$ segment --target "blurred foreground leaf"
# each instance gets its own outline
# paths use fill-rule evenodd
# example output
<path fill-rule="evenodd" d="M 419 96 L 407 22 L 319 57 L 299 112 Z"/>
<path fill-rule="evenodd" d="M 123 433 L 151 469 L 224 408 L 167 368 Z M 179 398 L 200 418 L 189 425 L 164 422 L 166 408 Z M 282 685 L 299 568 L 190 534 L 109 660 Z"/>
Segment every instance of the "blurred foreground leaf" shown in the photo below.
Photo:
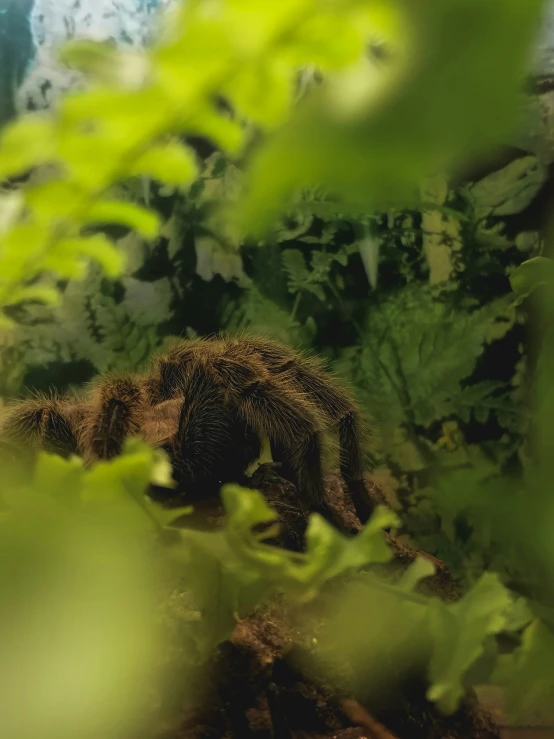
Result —
<path fill-rule="evenodd" d="M 512 601 L 508 592 L 501 584 L 496 575 L 485 573 L 472 590 L 464 596 L 459 603 L 447 605 L 438 601 L 433 602 L 428 611 L 429 625 L 433 646 L 429 669 L 429 676 L 432 684 L 427 693 L 429 699 L 437 703 L 439 709 L 446 713 L 454 713 L 465 693 L 464 677 L 467 672 L 483 654 L 487 637 L 494 635 L 503 630 Z"/>
<path fill-rule="evenodd" d="M 154 457 L 150 449 L 133 443 L 118 461 L 87 471 L 79 460 L 41 454 L 31 480 L 25 485 L 3 469 L 0 497 L 5 508 L 0 524 L 0 734 L 11 739 L 30 739 L 39 736 L 49 739 L 97 738 L 124 739 L 135 736 L 149 718 L 146 697 L 156 685 L 158 652 L 161 648 L 155 618 L 156 569 L 152 563 L 152 543 L 137 535 L 136 519 L 132 515 L 132 506 L 145 521 L 149 520 L 132 497 L 146 492 Z"/>
<path fill-rule="evenodd" d="M 347 201 L 362 203 L 368 211 L 414 202 L 418 185 L 427 177 L 456 166 L 502 142 L 513 127 L 521 83 L 543 8 L 542 0 L 523 3 L 518 0 L 422 0 L 416 3 L 400 0 L 386 4 L 400 16 L 403 34 L 385 38 L 391 55 L 384 69 L 346 72 L 343 81 L 323 87 L 279 133 L 255 154 L 251 167 L 249 185 L 242 216 L 256 231 L 266 227 L 298 188 L 319 185 Z M 379 84 L 380 77 L 385 77 L 387 84 Z"/>
<path fill-rule="evenodd" d="M 551 630 L 539 621 L 534 621 L 524 632 L 522 644 L 513 654 L 502 657 L 495 673 L 495 680 L 504 687 L 507 708 L 509 719 L 514 722 L 552 705 L 554 697 L 554 676 L 552 669 L 554 658 L 554 636 Z"/>

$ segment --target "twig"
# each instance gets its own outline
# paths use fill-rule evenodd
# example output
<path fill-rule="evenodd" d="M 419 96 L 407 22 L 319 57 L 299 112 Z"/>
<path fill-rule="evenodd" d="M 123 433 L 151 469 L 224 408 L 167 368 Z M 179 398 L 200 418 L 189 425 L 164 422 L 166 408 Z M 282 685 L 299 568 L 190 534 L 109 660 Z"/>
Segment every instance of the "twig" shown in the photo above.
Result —
<path fill-rule="evenodd" d="M 387 728 L 367 712 L 365 708 L 356 701 L 352 699 L 344 699 L 341 703 L 341 707 L 344 712 L 353 723 L 368 731 L 368 739 L 399 739 L 395 735 L 390 732 Z"/>

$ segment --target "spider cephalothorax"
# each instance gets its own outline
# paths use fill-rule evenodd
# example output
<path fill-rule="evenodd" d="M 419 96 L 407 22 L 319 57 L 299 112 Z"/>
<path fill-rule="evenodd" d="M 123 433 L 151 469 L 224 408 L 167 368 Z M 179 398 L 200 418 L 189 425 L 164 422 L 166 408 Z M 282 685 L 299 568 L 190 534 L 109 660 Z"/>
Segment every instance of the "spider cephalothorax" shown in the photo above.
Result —
<path fill-rule="evenodd" d="M 330 517 L 324 498 L 324 472 L 330 440 L 339 437 L 341 473 L 349 487 L 358 516 L 365 522 L 371 511 L 370 499 L 363 484 L 362 422 L 354 399 L 324 368 L 321 361 L 303 355 L 275 341 L 249 335 L 231 338 L 219 336 L 203 339 L 177 340 L 142 374 L 103 374 L 85 397 L 40 397 L 20 402 L 9 408 L 0 427 L 1 436 L 8 444 L 27 449 L 41 448 L 64 455 L 79 454 L 89 463 L 111 458 L 120 453 L 126 437 L 137 434 L 153 445 L 168 451 L 177 485 L 184 494 L 217 490 L 223 482 L 240 481 L 248 467 L 260 457 L 263 439 L 269 439 L 273 460 L 281 465 L 281 473 L 295 483 L 309 508 Z"/>

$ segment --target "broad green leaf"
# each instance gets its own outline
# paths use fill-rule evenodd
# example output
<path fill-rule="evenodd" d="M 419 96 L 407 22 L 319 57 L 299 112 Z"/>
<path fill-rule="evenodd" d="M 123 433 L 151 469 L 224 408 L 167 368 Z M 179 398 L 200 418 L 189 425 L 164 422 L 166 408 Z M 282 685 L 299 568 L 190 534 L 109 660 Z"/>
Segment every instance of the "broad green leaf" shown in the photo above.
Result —
<path fill-rule="evenodd" d="M 294 85 L 295 81 L 293 71 L 273 60 L 264 60 L 256 68 L 246 69 L 241 74 L 235 75 L 225 90 L 233 104 L 247 117 L 263 126 L 274 126 L 282 122 L 290 110 L 293 101 Z"/>
<path fill-rule="evenodd" d="M 183 115 L 179 125 L 179 130 L 194 135 L 200 135 L 205 137 L 225 152 L 231 155 L 237 155 L 241 150 L 245 141 L 245 129 L 243 124 L 215 111 L 212 105 L 199 102 L 193 111 L 188 111 Z"/>
<path fill-rule="evenodd" d="M 0 272 L 0 285 L 4 284 L 16 287 L 20 282 L 29 278 L 29 271 L 40 264 L 41 256 L 48 251 L 49 235 L 48 230 L 42 227 L 41 224 L 23 221 L 16 224 L 8 231 L 0 241 L 0 252 L 2 256 L 2 268 Z"/>
<path fill-rule="evenodd" d="M 281 592 L 294 601 L 304 602 L 314 597 L 325 581 L 371 562 L 386 562 L 392 555 L 383 537 L 382 528 L 397 525 L 397 517 L 388 509 L 378 508 L 370 521 L 358 536 L 353 539 L 346 538 L 319 516 L 313 515 L 310 519 L 307 534 L 307 549 L 303 555 L 265 544 L 264 539 L 274 531 L 254 532 L 254 526 L 276 522 L 276 515 L 259 493 L 233 485 L 225 485 L 220 493 L 228 516 L 223 532 L 205 533 L 184 529 L 181 533 L 183 547 L 174 551 L 175 556 L 183 562 L 188 587 L 192 588 L 197 606 L 204 620 L 197 627 L 195 639 L 200 646 L 201 657 L 205 658 L 218 642 L 228 637 L 238 617 L 243 617 L 273 594 Z"/>
<path fill-rule="evenodd" d="M 136 159 L 131 168 L 131 173 L 137 175 L 145 175 L 168 184 L 183 185 L 193 181 L 198 174 L 196 162 L 193 152 L 185 146 L 176 142 L 171 142 L 166 144 L 154 145 L 145 153 Z"/>
<path fill-rule="evenodd" d="M 111 84 L 117 83 L 124 87 L 137 87 L 144 82 L 149 69 L 148 58 L 145 54 L 137 51 L 123 50 L 117 49 L 111 42 L 101 42 L 78 40 L 65 44 L 58 52 L 61 62 L 76 68 L 99 81 Z"/>
<path fill-rule="evenodd" d="M 428 613 L 430 635 L 433 642 L 433 649 L 429 667 L 429 677 L 431 685 L 427 693 L 429 700 L 436 702 L 440 710 L 448 714 L 456 710 L 465 692 L 464 677 L 466 673 L 482 655 L 486 638 L 499 632 L 505 627 L 508 611 L 512 602 L 509 593 L 501 584 L 496 575 L 485 573 L 474 587 L 458 603 L 447 605 L 437 600 L 430 603 Z"/>
<path fill-rule="evenodd" d="M 38 458 L 35 473 L 35 485 L 40 488 L 40 495 L 49 496 L 74 508 L 80 503 L 79 491 L 86 473 L 82 461 L 74 456 L 67 460 L 55 454 L 41 453 Z"/>
<path fill-rule="evenodd" d="M 535 257 L 523 262 L 510 276 L 510 282 L 512 289 L 521 301 L 527 297 L 538 287 L 544 285 L 552 285 L 554 282 L 554 261 L 545 257 Z"/>
<path fill-rule="evenodd" d="M 22 192 L 14 191 L 0 195 L 0 238 L 8 232 L 16 224 L 18 219 L 22 216 L 25 205 L 25 200 Z"/>
<path fill-rule="evenodd" d="M 339 70 L 351 65 L 362 58 L 366 49 L 368 35 L 371 30 L 375 30 L 372 23 L 363 18 L 362 14 L 356 17 L 352 11 L 354 3 L 346 3 L 339 7 L 321 8 L 320 12 L 313 14 L 291 32 L 292 39 L 291 48 L 284 51 L 298 65 L 312 64 L 323 70 Z"/>
<path fill-rule="evenodd" d="M 82 462 L 41 454 L 30 484 L 6 491 L 5 469 L 0 480 L 3 503 L 10 492 L 8 513 L 0 521 L 0 586 L 3 592 L 1 645 L 3 670 L 0 676 L 0 734 L 19 739 L 28 739 L 38 733 L 46 739 L 94 739 L 100 726 L 102 736 L 114 738 L 132 734 L 148 688 L 157 682 L 156 665 L 161 646 L 157 639 L 154 582 L 151 576 L 150 552 L 124 524 L 115 526 L 107 510 L 97 509 L 95 517 L 86 515 L 81 505 L 82 486 L 92 473 L 84 469 Z M 107 486 L 118 485 L 114 467 L 112 473 L 101 482 Z M 32 710 L 28 710 L 29 689 L 36 695 Z"/>
<path fill-rule="evenodd" d="M 516 159 L 502 169 L 485 177 L 475 184 L 469 187 L 470 196 L 475 203 L 475 218 L 480 219 L 490 216 L 504 216 L 522 212 L 533 200 L 543 185 L 547 176 L 545 165 L 532 155 Z"/>
<path fill-rule="evenodd" d="M 241 217 L 254 232 L 264 229 L 287 204 L 294 190 L 318 184 L 346 200 L 363 201 L 368 211 L 413 203 L 420 181 L 436 172 L 458 166 L 469 157 L 483 154 L 509 134 L 515 122 L 521 80 L 541 16 L 543 1 L 536 0 L 524 6 L 519 0 L 454 0 L 446 4 L 425 0 L 415 6 L 407 0 L 400 0 L 395 4 L 404 20 L 405 34 L 401 40 L 392 40 L 390 68 L 385 68 L 391 85 L 384 89 L 377 73 L 358 80 L 367 88 L 353 109 L 342 85 L 324 87 L 253 157 Z"/>
<path fill-rule="evenodd" d="M 435 567 L 432 562 L 424 557 L 418 556 L 402 575 L 397 584 L 399 588 L 408 592 L 414 591 L 420 581 L 435 574 Z"/>
<path fill-rule="evenodd" d="M 247 563 L 266 570 L 265 577 L 273 579 L 283 588 L 298 592 L 300 598 L 311 598 L 324 581 L 349 570 L 354 569 L 370 562 L 385 562 L 390 559 L 391 553 L 383 537 L 382 529 L 398 525 L 398 518 L 391 510 L 379 506 L 362 531 L 353 539 L 345 537 L 319 515 L 311 515 L 306 534 L 306 553 L 302 556 L 285 552 L 260 542 L 260 535 L 253 534 L 249 528 L 258 523 L 267 523 L 275 520 L 275 514 L 267 505 L 259 493 L 228 485 L 222 489 L 222 498 L 229 515 L 227 534 L 233 551 Z"/>
<path fill-rule="evenodd" d="M 15 175 L 19 175 L 31 169 L 51 161 L 56 158 L 56 132 L 53 122 L 48 116 L 30 115 L 22 118 L 10 124 L 3 130 L 0 140 L 0 178 L 3 180 Z"/>
<path fill-rule="evenodd" d="M 66 239 L 62 239 L 56 247 L 56 251 L 66 255 L 66 260 L 69 268 L 72 269 L 72 263 L 76 257 L 85 257 L 98 263 L 109 277 L 116 277 L 120 275 L 123 270 L 124 264 L 124 258 L 122 254 L 113 243 L 105 236 L 101 234 L 97 234 L 92 236 Z M 64 274 L 60 266 L 58 270 L 60 274 Z"/>
<path fill-rule="evenodd" d="M 152 211 L 130 202 L 126 201 L 115 201 L 103 200 L 93 205 L 84 218 L 84 223 L 93 223 L 102 224 L 118 223 L 133 229 L 146 238 L 155 238 L 159 231 L 161 224 L 159 216 Z"/>
<path fill-rule="evenodd" d="M 50 180 L 35 186 L 28 187 L 25 193 L 26 204 L 33 210 L 33 215 L 41 224 L 45 228 L 52 228 L 55 223 L 59 223 L 65 218 L 72 218 L 76 222 L 86 206 L 88 197 L 88 193 L 84 191 L 74 182 L 62 179 L 58 180 Z"/>
<path fill-rule="evenodd" d="M 56 288 L 48 285 L 35 284 L 14 289 L 10 293 L 10 302 L 14 305 L 26 301 L 40 302 L 52 306 L 59 305 L 61 300 L 61 294 Z"/>
<path fill-rule="evenodd" d="M 554 636 L 549 628 L 539 620 L 536 620 L 524 630 L 522 645 L 513 654 L 505 656 L 500 662 L 493 680 L 503 686 L 505 695 L 508 717 L 513 722 L 524 720 L 536 711 L 546 711 L 551 708 L 554 697 L 554 676 L 552 670 L 554 655 Z"/>

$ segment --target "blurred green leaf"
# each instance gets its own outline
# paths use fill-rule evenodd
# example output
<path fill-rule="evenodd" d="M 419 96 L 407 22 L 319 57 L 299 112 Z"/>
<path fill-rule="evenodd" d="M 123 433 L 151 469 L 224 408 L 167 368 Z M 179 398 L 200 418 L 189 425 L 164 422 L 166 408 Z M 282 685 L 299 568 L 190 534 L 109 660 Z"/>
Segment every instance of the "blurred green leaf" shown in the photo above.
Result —
<path fill-rule="evenodd" d="M 62 239 L 53 252 L 52 259 L 47 259 L 47 265 L 58 272 L 61 276 L 66 276 L 65 265 L 72 270 L 72 255 L 86 257 L 100 264 L 109 277 L 117 277 L 123 272 L 124 260 L 123 254 L 119 252 L 115 244 L 102 234 L 97 234 L 92 236 L 67 239 Z M 74 274 L 70 270 L 69 275 Z"/>
<path fill-rule="evenodd" d="M 554 282 L 554 261 L 545 257 L 535 257 L 525 261 L 510 275 L 510 282 L 512 289 L 521 301 L 527 297 L 538 287 L 542 285 L 552 285 Z"/>
<path fill-rule="evenodd" d="M 8 125 L 2 132 L 0 140 L 0 178 L 4 180 L 15 175 L 20 175 L 29 170 L 53 160 L 56 154 L 55 139 L 55 129 L 53 121 L 45 115 L 34 115 L 22 118 Z"/>
<path fill-rule="evenodd" d="M 416 586 L 424 579 L 433 575 L 435 571 L 434 565 L 426 558 L 419 556 L 414 561 L 406 570 L 401 577 L 397 584 L 399 588 L 408 592 L 415 590 Z"/>
<path fill-rule="evenodd" d="M 424 0 L 416 4 L 401 0 L 393 5 L 402 17 L 404 32 L 402 39 L 388 38 L 393 54 L 386 72 L 346 75 L 343 84 L 329 85 L 313 96 L 283 130 L 258 151 L 250 169 L 248 186 L 241 215 L 247 225 L 256 232 L 267 227 L 297 188 L 320 185 L 347 200 L 363 201 L 368 211 L 415 202 L 417 185 L 429 175 L 461 164 L 469 157 L 482 154 L 509 134 L 514 125 L 521 80 L 544 4 L 539 0 L 524 5 L 518 0 L 457 0 L 447 3 Z M 359 106 L 347 109 L 342 89 L 350 89 L 352 106 L 358 84 Z M 389 84 L 383 89 L 379 83 L 385 74 Z"/>
<path fill-rule="evenodd" d="M 99 730 L 106 739 L 120 739 L 133 734 L 148 717 L 144 699 L 147 690 L 158 684 L 157 660 L 161 646 L 156 622 L 155 583 L 152 553 L 147 541 L 137 539 L 131 515 L 114 519 L 113 500 L 121 486 L 120 473 L 146 459 L 144 448 L 130 447 L 119 465 L 106 465 L 107 475 L 85 469 L 82 461 L 41 453 L 28 481 L 17 483 L 5 468 L 0 481 L 0 495 L 6 513 L 0 520 L 0 584 L 3 596 L 0 608 L 2 667 L 0 674 L 0 734 L 17 739 L 30 739 L 38 734 L 48 739 L 94 738 Z M 95 516 L 83 499 L 96 499 Z M 148 465 L 143 466 L 143 480 L 148 478 Z M 29 694 L 35 695 L 30 707 Z"/>
<path fill-rule="evenodd" d="M 123 51 L 119 49 L 110 41 L 98 42 L 83 40 L 77 40 L 66 44 L 57 52 L 62 63 L 78 69 L 96 80 L 110 84 L 118 83 L 124 87 L 134 87 L 143 82 L 148 68 L 144 55 L 128 50 Z"/>
<path fill-rule="evenodd" d="M 453 714 L 465 692 L 463 680 L 465 672 L 482 656 L 485 638 L 502 631 L 506 623 L 507 612 L 511 604 L 509 592 L 501 585 L 496 575 L 486 573 L 480 579 L 476 586 L 456 604 L 446 605 L 437 600 L 430 604 L 428 612 L 430 634 L 433 641 L 433 650 L 429 668 L 430 687 L 427 693 L 428 699 L 437 703 L 441 711 Z"/>
<path fill-rule="evenodd" d="M 151 146 L 148 151 L 137 158 L 131 168 L 131 174 L 146 175 L 165 183 L 178 185 L 189 184 L 197 175 L 197 167 L 193 153 L 190 149 L 176 142 Z"/>
<path fill-rule="evenodd" d="M 554 636 L 549 628 L 542 622 L 536 620 L 525 629 L 522 644 L 515 652 L 502 658 L 493 679 L 504 687 L 507 710 L 510 721 L 515 722 L 537 711 L 544 711 L 551 707 L 554 696 L 554 676 L 552 672 L 552 666 L 554 658 Z"/>
<path fill-rule="evenodd" d="M 85 223 L 101 223 L 105 224 L 118 223 L 126 226 L 135 230 L 146 238 L 153 238 L 157 236 L 161 225 L 160 218 L 153 212 L 137 205 L 126 201 L 109 201 L 105 200 L 97 203 L 90 208 L 84 220 Z"/>

